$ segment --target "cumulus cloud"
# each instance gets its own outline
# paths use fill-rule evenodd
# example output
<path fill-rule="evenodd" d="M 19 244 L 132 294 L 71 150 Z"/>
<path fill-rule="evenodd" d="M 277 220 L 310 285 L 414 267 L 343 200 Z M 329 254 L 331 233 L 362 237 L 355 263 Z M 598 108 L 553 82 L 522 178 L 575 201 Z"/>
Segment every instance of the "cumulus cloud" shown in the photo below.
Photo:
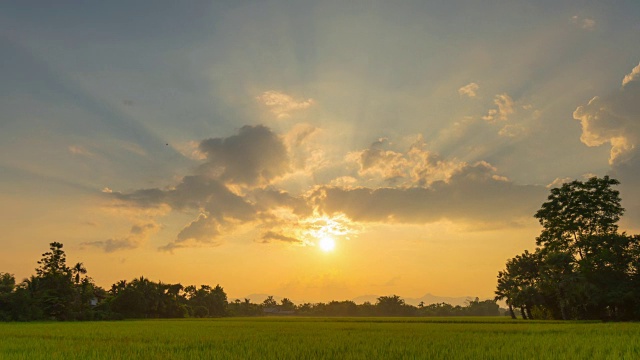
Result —
<path fill-rule="evenodd" d="M 243 222 L 250 221 L 256 218 L 257 211 L 256 207 L 241 196 L 234 193 L 220 181 L 200 175 L 184 176 L 184 179 L 173 189 L 143 189 L 128 193 L 113 192 L 108 195 L 118 200 L 142 208 L 168 206 L 174 210 L 199 211 L 198 217 L 185 227 L 177 236 L 174 243 L 164 249 L 170 250 L 177 247 L 182 247 L 186 244 L 193 244 L 197 243 L 211 245 L 217 245 L 217 238 L 221 233 L 222 229 L 233 229 L 236 222 Z"/>
<path fill-rule="evenodd" d="M 377 139 L 369 148 L 349 154 L 346 159 L 357 163 L 359 167 L 358 174 L 362 177 L 377 178 L 403 186 L 426 186 L 438 180 L 446 180 L 465 163 L 455 159 L 449 160 L 442 159 L 439 155 L 427 149 L 427 145 L 422 137 L 418 137 L 405 152 L 401 152 L 388 149 L 390 142 L 385 138 Z"/>
<path fill-rule="evenodd" d="M 265 126 L 260 125 L 256 126 L 245 126 L 241 128 L 238 134 L 225 138 L 213 138 L 202 141 L 199 146 L 200 151 L 206 155 L 206 162 L 201 167 L 201 172 L 212 178 L 218 178 L 226 182 L 244 185 L 262 185 L 268 183 L 275 178 L 284 174 L 289 170 L 289 161 L 287 151 L 282 139 Z"/>
<path fill-rule="evenodd" d="M 575 15 L 571 17 L 571 23 L 585 30 L 592 30 L 595 28 L 596 24 L 595 20 L 591 18 L 581 17 L 577 15 Z"/>
<path fill-rule="evenodd" d="M 472 82 L 458 89 L 458 93 L 461 95 L 465 95 L 471 98 L 473 98 L 477 96 L 477 90 L 479 89 L 479 85 L 477 83 L 473 82 Z"/>
<path fill-rule="evenodd" d="M 624 206 L 627 210 L 622 222 L 627 221 L 631 224 L 638 224 L 640 220 L 640 207 L 635 199 L 640 198 L 640 155 L 639 151 L 640 139 L 640 64 L 631 70 L 622 80 L 622 86 L 606 95 L 593 97 L 586 105 L 578 106 L 573 115 L 574 119 L 580 121 L 582 129 L 581 140 L 586 146 L 597 146 L 608 145 L 610 149 L 609 162 L 611 166 L 610 174 L 621 181 L 620 191 Z M 631 230 L 637 232 L 637 228 Z"/>
<path fill-rule="evenodd" d="M 271 90 L 264 92 L 256 98 L 257 101 L 269 108 L 272 113 L 281 119 L 289 117 L 292 112 L 307 109 L 316 103 L 313 99 L 297 100 L 291 96 L 281 92 Z"/>
<path fill-rule="evenodd" d="M 196 174 L 184 176 L 176 186 L 164 189 L 157 188 L 143 189 L 125 193 L 110 190 L 106 195 L 122 203 L 141 208 L 148 208 L 168 206 L 171 210 L 199 212 L 197 218 L 185 226 L 172 243 L 164 247 L 165 250 L 194 245 L 217 245 L 220 233 L 234 229 L 237 223 L 255 221 L 263 210 L 263 206 L 252 201 L 256 199 L 267 200 L 273 204 L 282 201 L 285 207 L 286 195 L 268 197 L 258 186 L 268 185 L 270 181 L 287 172 L 289 165 L 287 150 L 281 138 L 264 126 L 243 126 L 238 134 L 223 138 L 215 138 L 202 141 L 199 145 L 199 149 L 205 156 L 204 163 L 197 169 Z M 257 194 L 252 195 L 255 189 Z"/>
<path fill-rule="evenodd" d="M 329 185 L 323 183 L 294 194 L 278 188 L 273 180 L 289 171 L 289 151 L 306 143 L 315 130 L 303 127 L 281 138 L 264 126 L 242 127 L 237 135 L 205 140 L 198 147 L 206 156 L 202 165 L 171 187 L 141 189 L 129 192 L 107 191 L 102 194 L 124 209 L 139 209 L 149 216 L 160 216 L 174 210 L 195 216 L 161 249 L 170 251 L 186 247 L 219 246 L 227 235 L 246 225 L 259 232 L 256 242 L 313 245 L 317 239 L 328 236 L 348 238 L 361 232 L 359 222 L 395 222 L 423 224 L 444 219 L 472 221 L 476 223 L 516 223 L 521 216 L 529 217 L 544 197 L 545 187 L 516 186 L 488 163 L 480 162 L 471 165 L 455 159 L 445 159 L 428 149 L 426 142 L 418 135 L 406 149 L 399 150 L 387 139 L 378 139 L 368 148 L 349 154 L 348 159 L 355 168 L 352 173 L 339 176 Z M 86 244 L 108 251 L 138 247 L 156 227 L 139 226 L 131 229 L 129 236 Z"/>
<path fill-rule="evenodd" d="M 640 81 L 638 74 L 640 65 L 624 78 L 622 87 L 604 97 L 595 96 L 586 105 L 578 106 L 573 114 L 574 119 L 580 121 L 582 128 L 581 141 L 588 146 L 599 146 L 607 143 L 611 146 L 609 164 L 617 164 L 628 160 L 635 155 L 640 138 Z"/>
<path fill-rule="evenodd" d="M 419 187 L 397 188 L 390 187 L 373 189 L 364 187 L 347 189 L 338 187 L 324 186 L 317 188 L 310 197 L 318 209 L 327 214 L 342 213 L 354 221 L 369 222 L 387 222 L 420 224 L 444 220 L 463 220 L 469 222 L 500 223 L 512 223 L 523 217 L 530 217 L 539 203 L 545 197 L 546 188 L 539 186 L 519 186 L 496 175 L 496 169 L 487 163 L 481 162 L 461 168 L 447 181 L 437 181 L 429 187 Z"/>
<path fill-rule="evenodd" d="M 182 229 L 178 234 L 175 241 L 170 243 L 160 249 L 167 250 L 171 250 L 189 245 L 193 246 L 195 244 L 206 244 L 210 246 L 220 245 L 218 238 L 221 233 L 221 228 L 226 223 L 216 220 L 216 217 L 211 217 L 206 214 L 202 213 L 198 215 L 198 217 Z"/>
<path fill-rule="evenodd" d="M 146 223 L 133 225 L 130 230 L 128 235 L 122 238 L 114 238 L 100 241 L 86 242 L 81 243 L 81 245 L 95 247 L 99 248 L 108 253 L 123 250 L 139 248 L 151 235 L 158 231 L 159 227 L 156 223 L 152 222 Z"/>
<path fill-rule="evenodd" d="M 508 94 L 504 93 L 495 96 L 494 101 L 496 108 L 490 109 L 486 115 L 482 117 L 482 119 L 489 122 L 493 122 L 497 120 L 507 121 L 510 115 L 514 113 L 514 101 Z"/>
<path fill-rule="evenodd" d="M 633 81 L 637 81 L 640 76 L 640 62 L 637 66 L 632 69 L 632 71 L 623 78 L 622 85 L 623 87 L 629 83 Z"/>
<path fill-rule="evenodd" d="M 384 149 L 385 145 L 388 144 L 388 139 L 382 138 L 376 141 L 367 149 L 351 154 L 347 157 L 354 160 L 359 164 L 360 168 L 359 173 L 361 176 L 372 175 L 380 176 L 386 180 L 390 180 L 403 177 L 407 166 L 407 160 L 401 153 Z"/>
<path fill-rule="evenodd" d="M 495 107 L 488 110 L 487 114 L 481 117 L 483 120 L 491 124 L 500 126 L 498 133 L 499 136 L 511 138 L 520 138 L 526 136 L 530 133 L 530 125 L 527 123 L 540 117 L 541 111 L 537 110 L 532 104 L 516 102 L 506 93 L 495 95 L 493 102 Z"/>

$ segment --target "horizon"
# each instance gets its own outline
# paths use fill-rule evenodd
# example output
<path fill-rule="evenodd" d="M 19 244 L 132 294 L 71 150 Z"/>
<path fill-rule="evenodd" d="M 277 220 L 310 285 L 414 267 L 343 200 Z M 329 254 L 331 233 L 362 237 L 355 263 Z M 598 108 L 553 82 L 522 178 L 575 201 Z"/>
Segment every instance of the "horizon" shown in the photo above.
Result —
<path fill-rule="evenodd" d="M 624 212 L 619 229 L 633 234 L 640 231 L 640 179 L 640 1 L 621 1 L 612 6 L 584 1 L 458 1 L 442 3 L 372 1 L 351 3 L 302 1 L 295 4 L 275 1 L 254 1 L 132 4 L 118 0 L 100 4 L 0 3 L 0 48 L 2 52 L 0 140 L 0 222 L 3 242 L 0 272 L 14 273 L 18 281 L 32 274 L 41 255 L 52 241 L 63 242 L 69 265 L 81 261 L 97 284 L 104 287 L 140 276 L 169 283 L 222 285 L 227 294 L 266 294 L 319 302 L 378 294 L 417 298 L 425 296 L 494 298 L 497 274 L 511 257 L 533 248 L 541 227 L 533 216 L 553 188 L 572 180 L 607 175 L 618 179 Z"/>

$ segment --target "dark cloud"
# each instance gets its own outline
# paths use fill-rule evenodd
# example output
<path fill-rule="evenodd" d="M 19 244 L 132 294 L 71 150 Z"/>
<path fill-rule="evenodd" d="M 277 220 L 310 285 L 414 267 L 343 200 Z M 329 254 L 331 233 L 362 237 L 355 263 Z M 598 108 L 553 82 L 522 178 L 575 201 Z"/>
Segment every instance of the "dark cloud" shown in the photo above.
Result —
<path fill-rule="evenodd" d="M 198 211 L 199 215 L 179 232 L 175 240 L 163 248 L 167 250 L 196 244 L 217 245 L 222 232 L 232 230 L 237 224 L 249 222 L 265 217 L 265 213 L 274 208 L 281 207 L 291 208 L 295 214 L 310 214 L 311 210 L 303 199 L 294 197 L 283 191 L 266 189 L 252 186 L 265 185 L 278 176 L 283 175 L 288 169 L 288 155 L 282 140 L 268 128 L 263 126 L 243 126 L 238 134 L 225 138 L 215 138 L 202 141 L 199 149 L 206 154 L 206 161 L 198 170 L 197 174 L 186 176 L 173 188 L 163 189 L 154 188 L 137 190 L 130 193 L 111 192 L 106 195 L 128 205 L 144 208 L 167 206 L 172 210 L 191 211 Z M 112 240 L 109 244 L 102 244 L 105 249 L 117 246 L 125 247 L 128 242 Z M 242 194 L 232 191 L 231 186 L 249 186 L 242 190 Z"/>
<path fill-rule="evenodd" d="M 302 244 L 305 242 L 304 241 L 291 237 L 272 231 L 268 231 L 263 234 L 261 238 L 261 242 L 265 243 L 269 243 L 275 241 L 279 241 L 283 242 L 292 243 Z"/>
<path fill-rule="evenodd" d="M 217 245 L 216 239 L 220 234 L 222 229 L 232 229 L 234 223 L 251 221 L 255 219 L 258 211 L 256 207 L 241 196 L 234 193 L 226 186 L 219 181 L 200 175 L 195 176 L 185 176 L 179 184 L 173 189 L 166 190 L 156 189 L 145 189 L 126 194 L 115 192 L 107 194 L 125 203 L 144 208 L 166 205 L 175 210 L 194 210 L 200 213 L 197 218 L 185 227 L 177 236 L 173 245 L 166 249 L 170 250 L 178 245 L 182 246 L 187 243 L 199 243 L 211 245 Z"/>
<path fill-rule="evenodd" d="M 136 241 L 129 237 L 121 239 L 108 239 L 103 241 L 85 242 L 81 244 L 83 245 L 92 246 L 100 248 L 106 252 L 109 253 L 121 250 L 133 249 L 138 248 L 140 244 Z"/>
<path fill-rule="evenodd" d="M 327 214 L 343 213 L 353 220 L 374 222 L 426 223 L 443 219 L 488 222 L 512 223 L 523 217 L 530 217 L 545 198 L 546 190 L 543 186 L 520 186 L 496 177 L 493 168 L 484 162 L 463 169 L 454 174 L 448 182 L 440 181 L 433 183 L 431 187 L 389 188 L 360 188 L 348 189 L 326 186 L 320 187 L 310 196 L 317 208 Z"/>
<path fill-rule="evenodd" d="M 224 138 L 214 138 L 202 141 L 199 148 L 207 157 L 207 161 L 201 168 L 201 172 L 226 182 L 251 186 L 269 183 L 273 179 L 286 173 L 289 169 L 289 161 L 286 148 L 280 137 L 275 134 L 267 127 L 260 125 L 256 126 L 245 126 L 240 129 L 239 134 Z"/>
<path fill-rule="evenodd" d="M 148 238 L 153 233 L 158 230 L 158 225 L 154 223 L 147 223 L 145 224 L 139 224 L 133 225 L 126 237 L 117 239 L 109 239 L 101 241 L 85 242 L 81 243 L 81 245 L 96 247 L 101 249 L 108 253 L 123 250 L 139 248 Z"/>
<path fill-rule="evenodd" d="M 182 229 L 178 234 L 175 241 L 161 248 L 165 250 L 171 250 L 175 248 L 184 247 L 188 242 L 212 245 L 219 245 L 218 237 L 226 223 L 224 219 L 218 219 L 210 217 L 205 214 L 200 214 L 197 218 Z"/>

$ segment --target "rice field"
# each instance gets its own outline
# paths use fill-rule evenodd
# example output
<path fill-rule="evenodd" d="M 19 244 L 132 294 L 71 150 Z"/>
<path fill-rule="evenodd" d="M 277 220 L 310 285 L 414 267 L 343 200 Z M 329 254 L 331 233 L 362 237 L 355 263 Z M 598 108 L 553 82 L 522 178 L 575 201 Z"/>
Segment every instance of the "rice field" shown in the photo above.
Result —
<path fill-rule="evenodd" d="M 310 318 L 266 317 L 262 318 L 241 318 L 88 322 L 0 323 L 0 359 L 302 359 L 640 359 L 640 323 L 563 322 L 510 320 L 505 318 Z"/>

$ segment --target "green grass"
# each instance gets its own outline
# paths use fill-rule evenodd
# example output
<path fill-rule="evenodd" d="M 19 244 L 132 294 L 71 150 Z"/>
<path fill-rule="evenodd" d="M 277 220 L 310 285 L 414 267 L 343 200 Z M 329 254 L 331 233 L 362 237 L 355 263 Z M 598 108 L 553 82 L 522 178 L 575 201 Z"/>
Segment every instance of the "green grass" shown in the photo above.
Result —
<path fill-rule="evenodd" d="M 640 323 L 551 322 L 521 321 L 499 318 L 268 318 L 251 318 L 160 320 L 107 322 L 33 323 L 0 323 L 0 359 L 377 359 L 640 359 Z"/>

